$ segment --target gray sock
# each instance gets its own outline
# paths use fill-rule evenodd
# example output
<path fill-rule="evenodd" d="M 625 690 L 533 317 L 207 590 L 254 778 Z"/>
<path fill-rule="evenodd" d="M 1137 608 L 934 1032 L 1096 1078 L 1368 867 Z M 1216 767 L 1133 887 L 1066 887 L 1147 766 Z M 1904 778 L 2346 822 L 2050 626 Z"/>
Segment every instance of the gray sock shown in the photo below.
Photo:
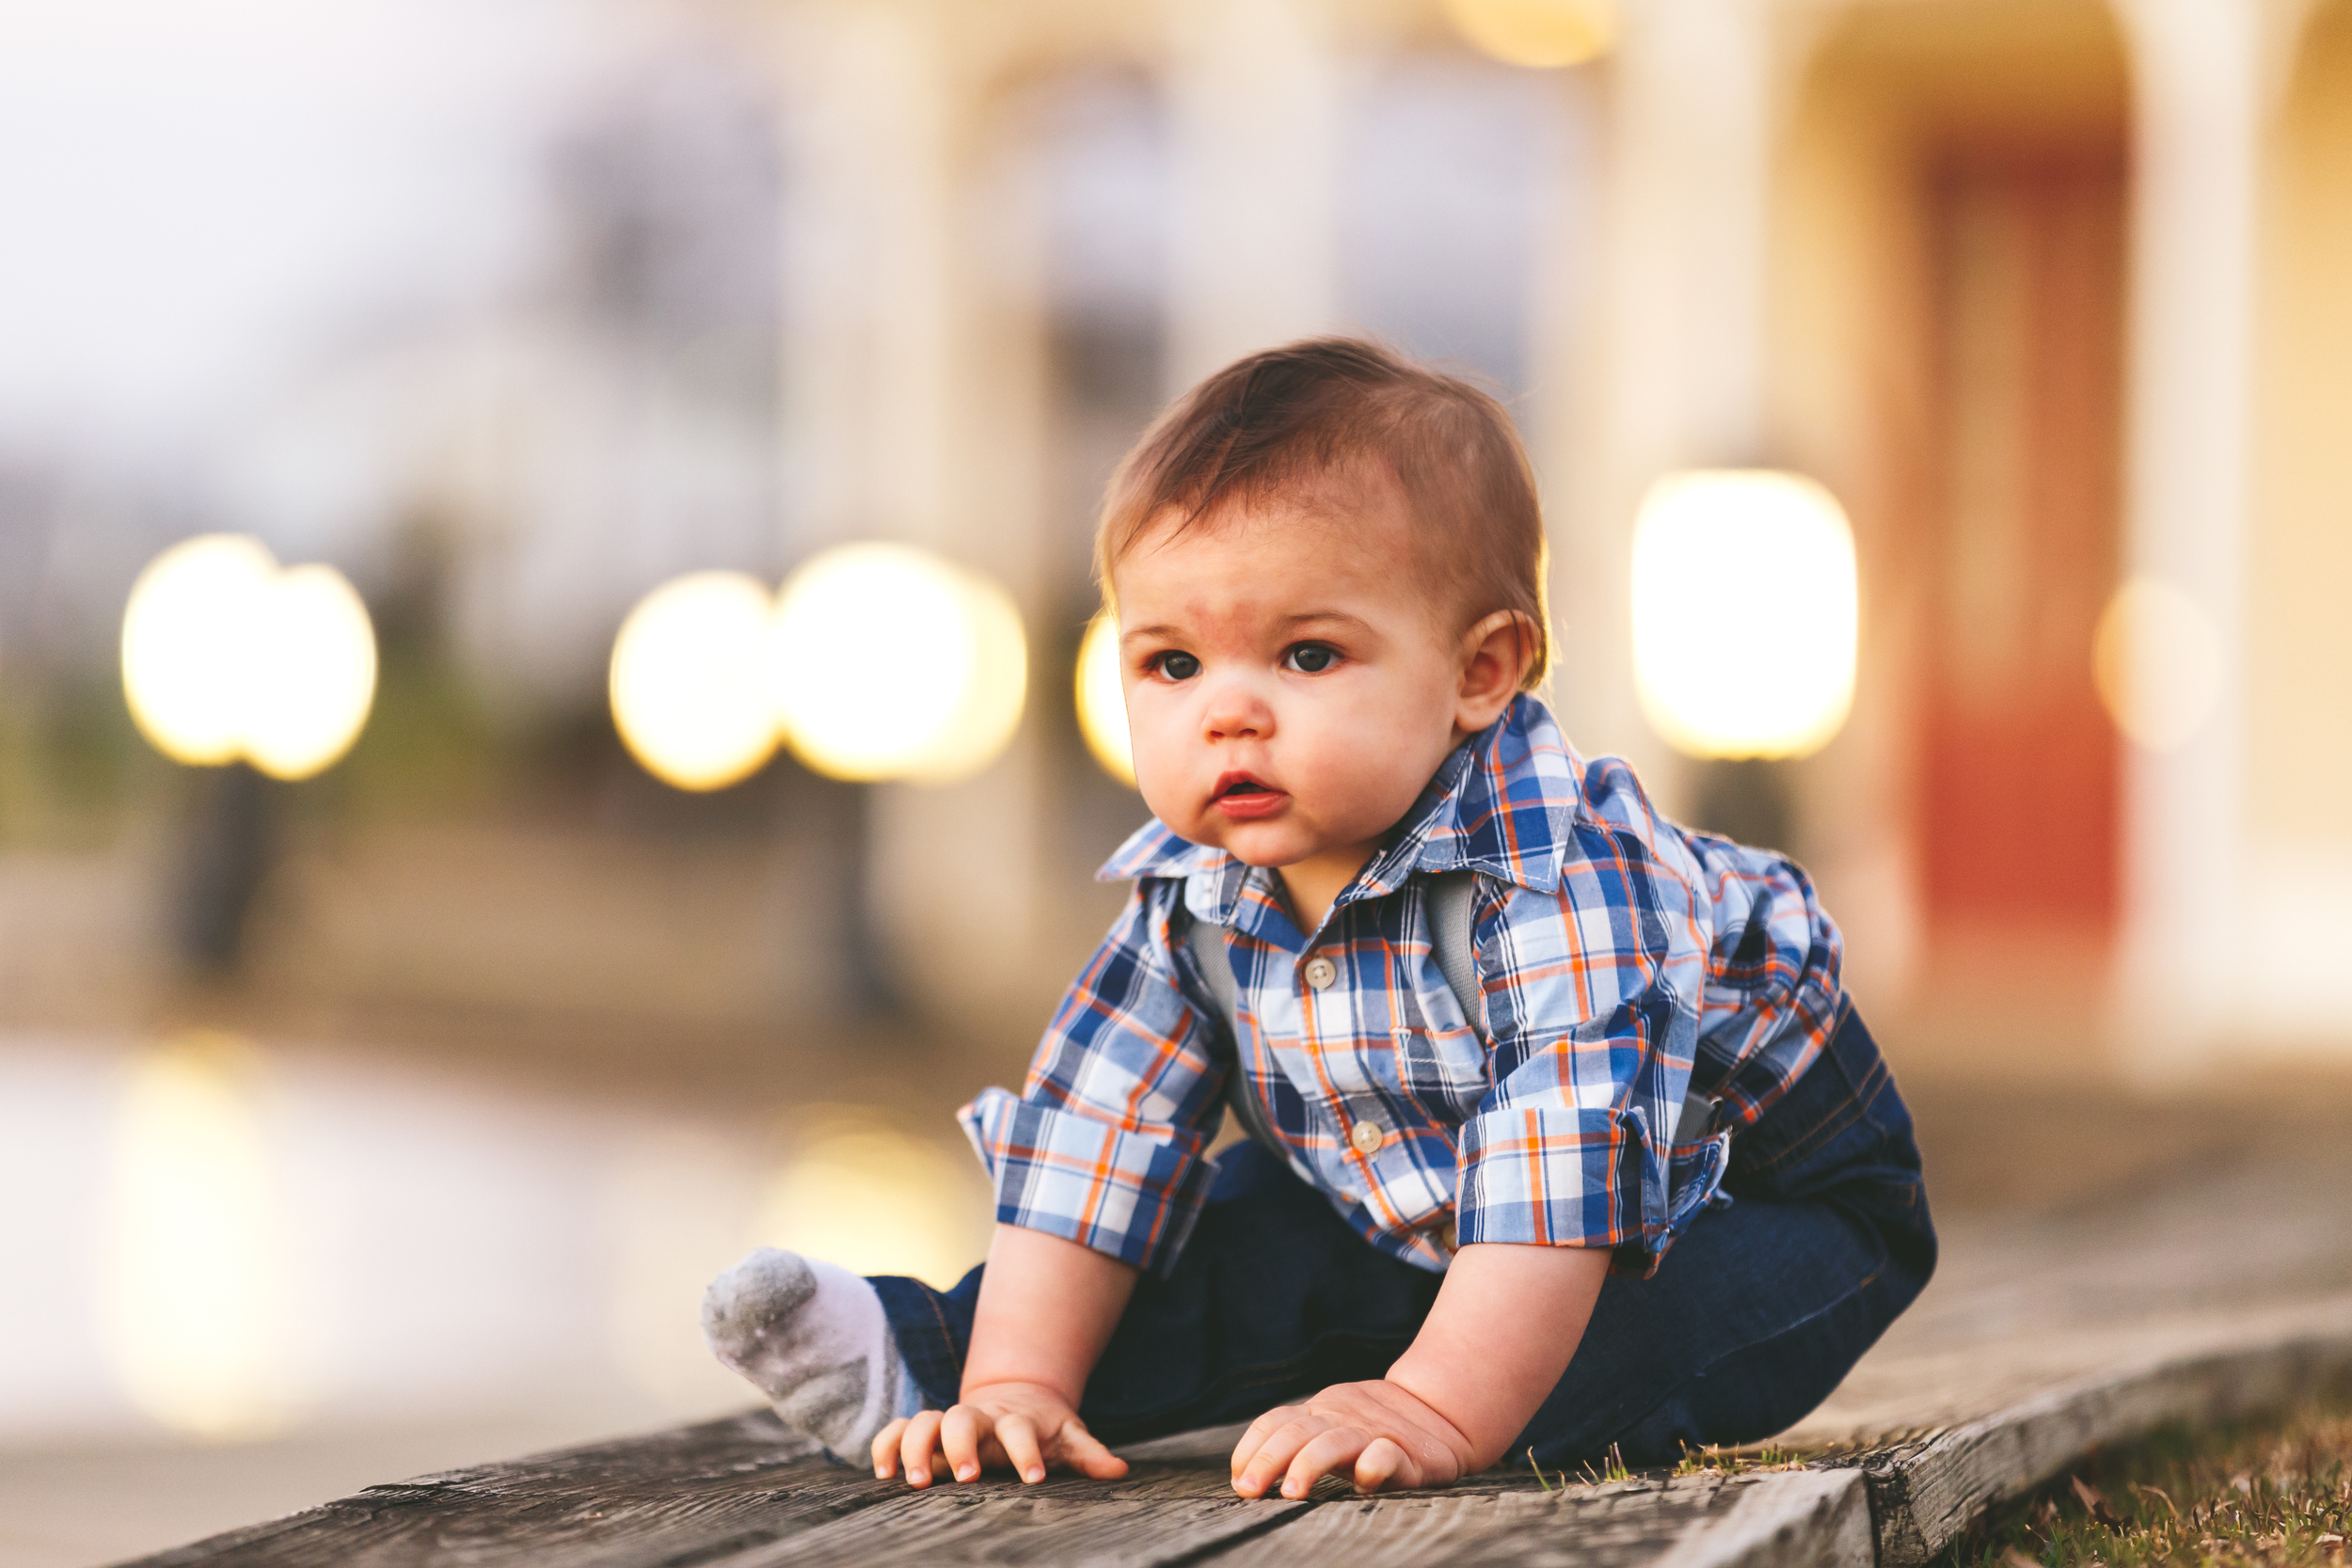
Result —
<path fill-rule="evenodd" d="M 702 1322 L 707 1341 L 719 1360 L 761 1389 L 787 1426 L 818 1441 L 838 1460 L 862 1464 L 869 1461 L 871 1439 L 892 1419 L 918 1412 L 925 1402 L 893 1337 L 879 1297 L 866 1279 L 835 1265 L 763 1246 L 714 1279 L 705 1296 Z"/>

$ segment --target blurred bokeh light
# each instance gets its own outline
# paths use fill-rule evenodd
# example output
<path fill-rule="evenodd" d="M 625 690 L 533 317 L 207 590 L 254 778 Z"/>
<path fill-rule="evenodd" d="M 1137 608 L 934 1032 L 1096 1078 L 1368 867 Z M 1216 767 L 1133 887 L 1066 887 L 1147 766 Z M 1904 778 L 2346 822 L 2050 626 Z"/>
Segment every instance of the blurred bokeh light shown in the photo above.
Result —
<path fill-rule="evenodd" d="M 279 1426 L 292 1412 L 283 1371 L 290 1281 L 261 1117 L 259 1066 L 249 1050 L 230 1036 L 196 1032 L 167 1043 L 135 1062 L 119 1114 L 106 1249 L 108 1339 L 124 1386 L 140 1409 L 171 1429 L 205 1437 L 248 1437 Z"/>
<path fill-rule="evenodd" d="M 1481 51 L 1510 65 L 1541 69 L 1575 66 L 1608 53 L 1616 40 L 1616 21 L 1613 0 L 1445 0 L 1446 14 L 1464 38 Z"/>
<path fill-rule="evenodd" d="M 238 535 L 206 535 L 183 542 L 161 554 L 141 573 L 127 604 L 122 628 L 121 665 L 129 709 L 141 731 L 159 751 L 182 763 L 209 766 L 230 763 L 240 755 L 244 741 L 244 684 L 249 660 L 248 637 L 276 562 L 258 541 Z"/>
<path fill-rule="evenodd" d="M 632 754 L 654 775 L 681 789 L 706 792 L 735 784 L 765 765 L 777 743 L 777 721 L 764 685 L 760 659 L 773 622 L 774 599 L 759 581 L 742 573 L 707 570 L 677 578 L 654 590 L 631 610 L 615 640 L 611 667 L 610 696 L 615 725 Z"/>
<path fill-rule="evenodd" d="M 2224 674 L 2221 638 L 2210 615 L 2191 596 L 2170 584 L 2145 578 L 2128 581 L 2118 590 L 2100 617 L 2093 644 L 2094 675 L 2101 700 L 2119 729 L 2133 742 L 2151 751 L 2169 751 L 2186 743 L 2211 716 L 2220 698 Z"/>
<path fill-rule="evenodd" d="M 254 662 L 248 673 L 244 751 L 256 768 L 280 780 L 299 780 L 325 770 L 351 747 L 366 724 L 376 681 L 376 647 L 367 610 L 349 581 L 331 567 L 310 563 L 280 573 L 264 586 L 262 615 L 254 629 Z"/>
<path fill-rule="evenodd" d="M 1132 787 L 1136 780 L 1119 657 L 1119 626 L 1115 615 L 1106 609 L 1097 613 L 1089 624 L 1081 643 L 1075 678 L 1075 704 L 1082 733 L 1091 753 L 1105 772 Z"/>
<path fill-rule="evenodd" d="M 324 771 L 346 752 L 365 726 L 374 694 L 377 652 L 368 611 L 348 580 L 331 567 L 313 564 L 281 571 L 266 548 L 248 536 L 215 534 L 187 540 L 163 552 L 141 573 L 125 608 L 121 638 L 121 672 L 127 702 L 140 731 L 165 754 L 190 765 L 215 766 L 242 759 L 278 779 L 297 780 Z"/>
<path fill-rule="evenodd" d="M 1691 755 L 1725 758 L 1802 756 L 1817 750 L 1836 733 L 1851 710 L 1854 689 L 1858 609 L 1856 562 L 1851 528 L 1838 502 L 1821 484 L 1802 476 L 1769 470 L 1706 470 L 1669 475 L 1650 487 L 1634 526 L 1631 582 L 1636 685 L 1645 714 L 1665 740 Z"/>
<path fill-rule="evenodd" d="M 827 776 L 860 781 L 898 779 L 944 784 L 977 772 L 999 755 L 1018 724 L 1026 687 L 1026 641 L 1018 611 L 1001 587 L 926 551 L 898 544 L 859 544 L 826 550 L 804 564 L 785 585 L 768 654 L 768 689 L 788 745 L 806 765 Z"/>
<path fill-rule="evenodd" d="M 985 1187 L 973 1164 L 930 1142 L 911 1136 L 878 1112 L 861 1107 L 816 1105 L 795 1117 L 791 1155 L 767 1184 L 754 1241 L 820 1258 L 860 1274 L 904 1275 L 945 1288 L 955 1284 L 985 1253 L 988 1225 Z"/>

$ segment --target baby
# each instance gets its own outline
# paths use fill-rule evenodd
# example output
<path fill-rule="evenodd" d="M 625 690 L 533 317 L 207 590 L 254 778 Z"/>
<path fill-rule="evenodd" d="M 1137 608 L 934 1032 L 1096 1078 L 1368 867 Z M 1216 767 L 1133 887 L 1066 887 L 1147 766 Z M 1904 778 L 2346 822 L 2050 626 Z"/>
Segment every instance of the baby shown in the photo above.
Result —
<path fill-rule="evenodd" d="M 1032 1483 L 1057 1465 L 1105 1480 L 1126 1471 L 1107 1444 L 1254 1418 L 1232 1454 L 1236 1492 L 1299 1497 L 1327 1472 L 1366 1490 L 1441 1484 L 1500 1461 L 1673 1463 L 1683 1446 L 1763 1438 L 1811 1410 L 1928 1281 L 1936 1253 L 1908 1113 L 1840 983 L 1840 937 L 1793 863 L 1663 820 L 1622 761 L 1580 758 L 1535 691 L 1549 659 L 1541 523 L 1532 472 L 1506 413 L 1487 395 L 1359 341 L 1323 339 L 1252 356 L 1208 378 L 1156 421 L 1111 483 L 1097 538 L 1097 572 L 1115 613 L 1138 785 L 1154 816 L 1104 868 L 1135 891 L 1049 1024 L 1020 1096 L 989 1088 L 961 1114 L 997 1193 L 988 1261 L 948 1292 L 762 1249 L 713 1283 L 704 1317 L 716 1354 L 765 1391 L 787 1424 L 917 1487 L 1008 1466 Z M 1209 1157 L 1229 1101 L 1250 1137 Z"/>

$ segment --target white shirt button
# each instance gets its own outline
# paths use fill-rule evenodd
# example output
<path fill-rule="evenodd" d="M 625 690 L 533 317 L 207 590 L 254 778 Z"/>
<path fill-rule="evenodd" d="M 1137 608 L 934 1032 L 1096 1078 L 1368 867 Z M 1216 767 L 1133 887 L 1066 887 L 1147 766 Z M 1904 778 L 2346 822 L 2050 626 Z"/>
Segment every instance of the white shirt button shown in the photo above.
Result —
<path fill-rule="evenodd" d="M 1386 1135 L 1379 1127 L 1370 1122 L 1360 1121 L 1354 1126 L 1350 1134 L 1350 1141 L 1355 1148 L 1361 1154 L 1369 1155 L 1380 1148 L 1386 1140 Z"/>
<path fill-rule="evenodd" d="M 1326 957 L 1318 956 L 1307 961 L 1303 971 L 1304 978 L 1311 987 L 1318 990 L 1327 990 L 1337 978 L 1337 966 Z"/>

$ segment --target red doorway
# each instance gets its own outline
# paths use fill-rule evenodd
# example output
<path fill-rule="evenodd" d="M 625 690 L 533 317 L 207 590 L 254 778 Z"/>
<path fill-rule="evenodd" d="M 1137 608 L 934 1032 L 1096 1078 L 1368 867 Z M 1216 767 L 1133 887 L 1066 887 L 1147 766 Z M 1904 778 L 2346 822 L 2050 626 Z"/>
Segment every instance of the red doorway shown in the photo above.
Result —
<path fill-rule="evenodd" d="M 1937 402 L 1924 558 L 1927 633 L 1918 726 L 1917 832 L 1931 952 L 1964 964 L 1986 944 L 2037 953 L 2096 983 L 2118 900 L 2119 740 L 2094 691 L 2091 653 L 2095 624 L 2117 581 L 2125 193 L 2121 155 L 2101 150 L 1952 156 L 1931 178 Z"/>

